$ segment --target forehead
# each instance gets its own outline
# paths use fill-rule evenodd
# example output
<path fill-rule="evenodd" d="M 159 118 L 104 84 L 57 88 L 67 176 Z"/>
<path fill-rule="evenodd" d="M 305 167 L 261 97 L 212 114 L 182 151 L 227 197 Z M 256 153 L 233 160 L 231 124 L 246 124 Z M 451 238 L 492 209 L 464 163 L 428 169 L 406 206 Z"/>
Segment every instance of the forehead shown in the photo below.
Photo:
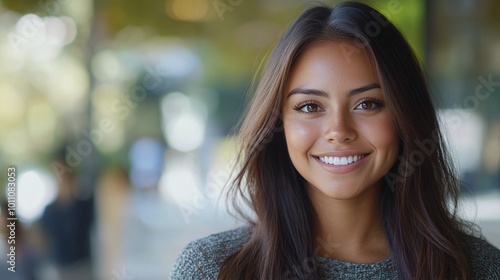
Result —
<path fill-rule="evenodd" d="M 288 79 L 287 85 L 289 90 L 298 87 L 308 86 L 324 90 L 332 89 L 332 87 L 339 87 L 344 89 L 348 89 L 361 86 L 370 83 L 378 83 L 379 80 L 375 65 L 366 49 L 361 48 L 352 41 L 342 40 L 344 41 L 328 41 L 315 43 L 308 47 L 302 52 L 294 63 Z"/>

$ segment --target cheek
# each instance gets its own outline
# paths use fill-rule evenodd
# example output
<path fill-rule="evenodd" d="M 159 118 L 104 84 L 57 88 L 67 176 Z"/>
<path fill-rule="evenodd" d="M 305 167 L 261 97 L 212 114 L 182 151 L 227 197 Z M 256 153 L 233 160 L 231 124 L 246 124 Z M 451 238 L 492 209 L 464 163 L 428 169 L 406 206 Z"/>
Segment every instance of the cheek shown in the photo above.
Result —
<path fill-rule="evenodd" d="M 315 142 L 317 137 L 315 134 L 318 130 L 311 124 L 307 122 L 299 120 L 291 119 L 284 119 L 284 129 L 287 146 L 290 154 L 307 151 Z"/>
<path fill-rule="evenodd" d="M 369 139 L 371 143 L 379 152 L 386 152 L 388 157 L 394 157 L 398 154 L 399 150 L 399 138 L 397 134 L 396 128 L 393 122 L 389 116 L 382 116 L 372 122 L 362 125 L 363 134 Z"/>

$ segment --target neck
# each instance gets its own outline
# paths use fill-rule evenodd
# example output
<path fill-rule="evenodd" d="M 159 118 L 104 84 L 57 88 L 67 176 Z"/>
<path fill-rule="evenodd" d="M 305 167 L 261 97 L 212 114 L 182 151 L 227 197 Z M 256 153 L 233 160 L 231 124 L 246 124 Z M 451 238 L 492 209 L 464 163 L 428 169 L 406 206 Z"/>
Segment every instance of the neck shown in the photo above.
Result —
<path fill-rule="evenodd" d="M 345 261 L 367 263 L 371 263 L 383 260 L 389 257 L 388 243 L 383 226 L 380 210 L 381 186 L 373 186 L 362 194 L 354 198 L 341 200 L 328 197 L 313 187 L 310 187 L 310 197 L 316 213 L 316 223 L 314 244 L 315 252 L 318 256 L 333 258 Z"/>

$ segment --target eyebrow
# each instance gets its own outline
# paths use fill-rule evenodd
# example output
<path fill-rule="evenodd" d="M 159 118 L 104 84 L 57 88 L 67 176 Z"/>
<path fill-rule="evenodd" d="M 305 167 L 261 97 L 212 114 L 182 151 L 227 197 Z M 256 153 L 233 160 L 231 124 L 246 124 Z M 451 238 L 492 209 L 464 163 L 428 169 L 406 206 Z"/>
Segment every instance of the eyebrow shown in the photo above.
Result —
<path fill-rule="evenodd" d="M 330 97 L 328 93 L 324 91 L 315 89 L 311 89 L 301 88 L 300 87 L 292 90 L 288 93 L 287 98 L 295 94 L 301 94 L 314 95 L 327 98 Z M 361 87 L 349 90 L 346 94 L 348 97 L 371 90 L 371 89 L 380 88 L 382 87 L 377 83 L 373 83 Z"/>

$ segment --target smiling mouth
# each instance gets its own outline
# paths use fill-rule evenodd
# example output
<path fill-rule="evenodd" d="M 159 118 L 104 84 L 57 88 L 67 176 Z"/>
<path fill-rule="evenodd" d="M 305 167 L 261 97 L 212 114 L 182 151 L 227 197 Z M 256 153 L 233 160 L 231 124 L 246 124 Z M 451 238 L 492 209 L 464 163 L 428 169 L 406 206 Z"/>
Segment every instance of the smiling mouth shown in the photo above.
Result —
<path fill-rule="evenodd" d="M 332 165 L 341 166 L 348 165 L 356 162 L 362 159 L 369 154 L 360 154 L 362 155 L 357 155 L 345 157 L 336 157 L 330 156 L 318 157 L 318 159 L 324 163 Z"/>

